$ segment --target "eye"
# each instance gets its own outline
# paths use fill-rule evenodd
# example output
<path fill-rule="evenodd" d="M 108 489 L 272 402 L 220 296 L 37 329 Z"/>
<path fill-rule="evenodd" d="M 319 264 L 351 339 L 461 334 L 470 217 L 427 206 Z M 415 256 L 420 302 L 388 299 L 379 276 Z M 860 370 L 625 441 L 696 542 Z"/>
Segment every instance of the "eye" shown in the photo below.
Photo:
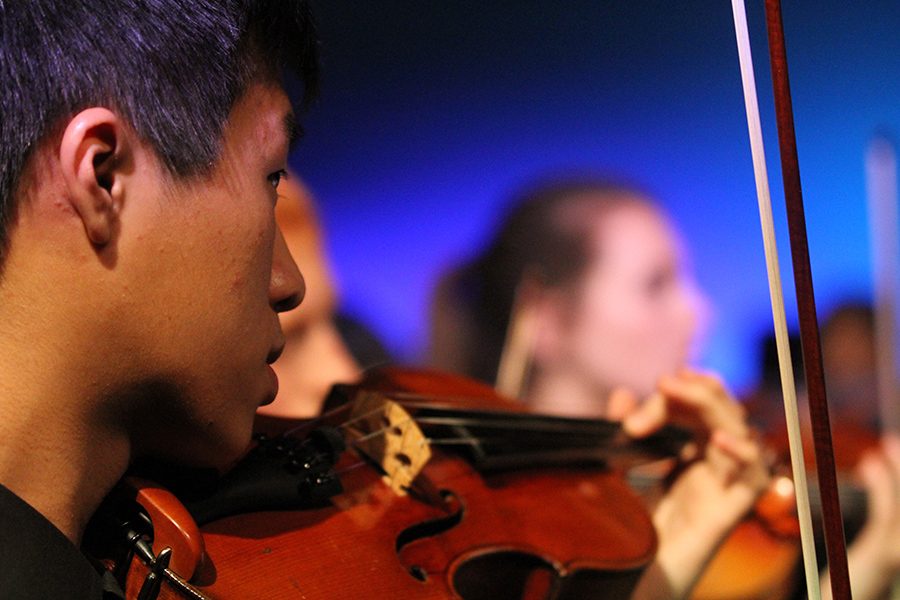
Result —
<path fill-rule="evenodd" d="M 277 171 L 268 175 L 267 180 L 272 187 L 277 190 L 278 187 L 282 179 L 288 178 L 288 174 L 285 169 L 281 169 Z"/>

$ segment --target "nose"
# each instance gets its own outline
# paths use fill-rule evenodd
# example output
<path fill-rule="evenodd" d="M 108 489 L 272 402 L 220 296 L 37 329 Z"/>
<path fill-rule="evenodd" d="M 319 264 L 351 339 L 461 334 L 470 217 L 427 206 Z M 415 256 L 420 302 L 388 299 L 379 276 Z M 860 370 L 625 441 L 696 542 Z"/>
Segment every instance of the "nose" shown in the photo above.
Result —
<path fill-rule="evenodd" d="M 276 230 L 269 295 L 270 304 L 276 312 L 285 312 L 297 307 L 301 302 L 305 294 L 305 283 L 303 277 L 288 248 L 279 226 Z"/>

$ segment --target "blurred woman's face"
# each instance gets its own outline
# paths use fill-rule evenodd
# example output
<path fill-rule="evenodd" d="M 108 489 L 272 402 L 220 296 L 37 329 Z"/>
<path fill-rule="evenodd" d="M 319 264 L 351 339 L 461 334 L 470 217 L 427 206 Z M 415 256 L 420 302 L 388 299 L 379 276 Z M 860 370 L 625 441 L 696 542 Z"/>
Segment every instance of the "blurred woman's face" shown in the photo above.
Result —
<path fill-rule="evenodd" d="M 571 312 L 565 319 L 562 347 L 566 349 L 564 359 L 596 388 L 607 390 L 617 386 L 624 386 L 643 396 L 652 392 L 660 376 L 673 373 L 686 364 L 705 303 L 683 266 L 682 249 L 673 229 L 661 214 L 650 206 L 634 203 L 620 206 L 600 219 L 594 229 L 589 264 L 575 294 Z"/>

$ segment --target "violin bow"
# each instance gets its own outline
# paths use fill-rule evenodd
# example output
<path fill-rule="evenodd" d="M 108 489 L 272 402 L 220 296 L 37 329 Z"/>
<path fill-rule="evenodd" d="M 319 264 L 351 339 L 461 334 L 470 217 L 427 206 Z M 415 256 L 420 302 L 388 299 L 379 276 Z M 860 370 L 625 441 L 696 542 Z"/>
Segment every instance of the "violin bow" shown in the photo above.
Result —
<path fill-rule="evenodd" d="M 826 547 L 829 563 L 832 597 L 836 600 L 851 599 L 846 551 L 837 487 L 829 416 L 826 398 L 820 339 L 816 314 L 794 128 L 780 0 L 766 0 L 765 7 L 780 153 L 803 356 L 817 470 L 822 505 Z M 768 184 L 745 9 L 743 0 L 732 0 L 733 11 L 764 243 L 789 438 L 792 468 L 795 482 L 808 597 L 820 597 L 804 463 L 796 398 L 796 390 L 791 363 Z"/>
<path fill-rule="evenodd" d="M 876 342 L 876 369 L 881 431 L 892 433 L 900 432 L 900 418 L 898 385 L 896 369 L 896 338 L 897 322 L 896 313 L 898 296 L 897 275 L 900 271 L 900 257 L 898 253 L 897 161 L 895 148 L 887 137 L 877 135 L 870 144 L 865 157 L 871 252 L 873 273 L 874 319 Z"/>

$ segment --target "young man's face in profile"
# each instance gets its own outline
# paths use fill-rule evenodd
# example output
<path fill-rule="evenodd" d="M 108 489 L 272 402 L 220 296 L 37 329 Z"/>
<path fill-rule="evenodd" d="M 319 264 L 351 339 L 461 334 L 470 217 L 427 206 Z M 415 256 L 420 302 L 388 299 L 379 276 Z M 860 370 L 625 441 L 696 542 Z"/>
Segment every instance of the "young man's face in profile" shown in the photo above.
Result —
<path fill-rule="evenodd" d="M 294 307 L 303 294 L 303 281 L 276 226 L 274 216 L 278 178 L 287 161 L 290 105 L 284 92 L 277 86 L 254 84 L 235 105 L 224 130 L 222 155 L 208 176 L 160 185 L 160 199 L 132 209 L 145 212 L 143 236 L 123 236 L 135 245 L 124 255 L 137 262 L 135 284 L 142 291 L 136 305 L 132 334 L 140 337 L 134 346 L 148 349 L 143 377 L 175 393 L 164 395 L 153 409 L 171 416 L 155 417 L 164 422 L 162 435 L 148 436 L 147 447 L 138 450 L 198 463 L 225 465 L 247 446 L 256 407 L 274 399 L 278 383 L 269 365 L 278 355 L 284 342 L 276 311 Z"/>

